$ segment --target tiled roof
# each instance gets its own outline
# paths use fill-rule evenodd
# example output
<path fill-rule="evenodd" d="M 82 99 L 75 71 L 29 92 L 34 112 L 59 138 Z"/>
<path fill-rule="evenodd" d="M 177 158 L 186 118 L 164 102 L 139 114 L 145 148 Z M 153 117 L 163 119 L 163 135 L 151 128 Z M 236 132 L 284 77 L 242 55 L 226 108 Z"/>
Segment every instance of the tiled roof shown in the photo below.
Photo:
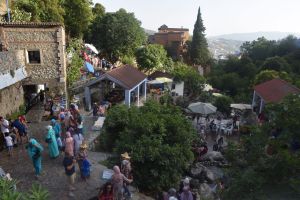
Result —
<path fill-rule="evenodd" d="M 131 89 L 133 88 L 142 81 L 146 79 L 147 77 L 147 76 L 136 68 L 129 65 L 125 65 L 125 66 L 120 67 L 113 70 L 103 75 L 107 77 L 108 78 L 112 78 L 119 81 L 125 89 Z"/>
<path fill-rule="evenodd" d="M 63 26 L 63 24 L 54 22 L 9 22 L 11 23 L 5 22 L 0 22 L 0 27 L 50 27 Z"/>
<path fill-rule="evenodd" d="M 270 102 L 277 103 L 281 101 L 284 97 L 290 94 L 298 94 L 300 93 L 300 89 L 293 85 L 281 79 L 272 79 L 274 80 L 267 81 L 258 85 L 254 86 L 254 89 L 257 94 L 266 102 L 268 103 Z"/>

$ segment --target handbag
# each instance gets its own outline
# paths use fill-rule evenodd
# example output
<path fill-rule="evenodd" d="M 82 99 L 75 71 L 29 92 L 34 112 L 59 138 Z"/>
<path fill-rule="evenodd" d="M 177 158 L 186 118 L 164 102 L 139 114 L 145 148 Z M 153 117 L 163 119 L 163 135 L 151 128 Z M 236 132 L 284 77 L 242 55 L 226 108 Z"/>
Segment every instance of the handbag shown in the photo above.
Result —
<path fill-rule="evenodd" d="M 52 139 L 51 138 L 47 138 L 46 137 L 45 142 L 49 144 L 50 143 L 52 143 Z"/>

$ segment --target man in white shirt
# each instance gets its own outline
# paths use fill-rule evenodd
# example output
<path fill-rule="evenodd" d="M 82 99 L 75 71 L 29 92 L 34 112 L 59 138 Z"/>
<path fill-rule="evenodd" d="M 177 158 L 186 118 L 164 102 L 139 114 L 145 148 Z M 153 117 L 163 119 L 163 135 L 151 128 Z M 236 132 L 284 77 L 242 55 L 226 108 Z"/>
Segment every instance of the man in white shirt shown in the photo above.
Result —
<path fill-rule="evenodd" d="M 9 124 L 8 120 L 4 119 L 1 115 L 0 117 L 1 128 L 1 132 L 4 133 L 2 134 L 9 133 Z"/>

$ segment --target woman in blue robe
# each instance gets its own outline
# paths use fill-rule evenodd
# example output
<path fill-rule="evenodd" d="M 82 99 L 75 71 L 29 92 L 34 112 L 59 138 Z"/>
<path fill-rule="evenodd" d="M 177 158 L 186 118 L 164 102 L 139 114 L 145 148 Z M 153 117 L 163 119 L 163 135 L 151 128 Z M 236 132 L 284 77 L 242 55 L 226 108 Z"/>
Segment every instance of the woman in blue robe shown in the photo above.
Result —
<path fill-rule="evenodd" d="M 61 126 L 55 119 L 52 119 L 51 122 L 51 124 L 55 133 L 56 138 L 61 137 L 61 131 L 62 133 Z"/>
<path fill-rule="evenodd" d="M 33 138 L 29 140 L 29 143 L 27 147 L 27 151 L 29 155 L 33 162 L 33 164 L 35 171 L 35 175 L 37 178 L 40 174 L 42 169 L 41 163 L 42 159 L 41 153 L 43 150 L 43 149 L 42 145 L 38 143 L 35 139 L 34 140 Z"/>
<path fill-rule="evenodd" d="M 48 148 L 49 156 L 52 158 L 57 158 L 59 155 L 59 153 L 57 141 L 55 135 L 55 133 L 52 127 L 53 126 L 47 126 L 48 131 L 47 135 L 45 139 L 46 143 L 48 143 Z"/>

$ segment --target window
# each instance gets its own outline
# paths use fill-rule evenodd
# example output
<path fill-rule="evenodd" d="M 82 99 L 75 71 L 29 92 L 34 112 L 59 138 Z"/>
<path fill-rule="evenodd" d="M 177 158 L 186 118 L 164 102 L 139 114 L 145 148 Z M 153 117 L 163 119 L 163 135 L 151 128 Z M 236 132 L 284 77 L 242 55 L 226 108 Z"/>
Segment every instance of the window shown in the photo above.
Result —
<path fill-rule="evenodd" d="M 40 64 L 41 62 L 40 51 L 38 50 L 31 50 L 33 51 L 28 51 L 28 63 L 31 64 Z"/>

